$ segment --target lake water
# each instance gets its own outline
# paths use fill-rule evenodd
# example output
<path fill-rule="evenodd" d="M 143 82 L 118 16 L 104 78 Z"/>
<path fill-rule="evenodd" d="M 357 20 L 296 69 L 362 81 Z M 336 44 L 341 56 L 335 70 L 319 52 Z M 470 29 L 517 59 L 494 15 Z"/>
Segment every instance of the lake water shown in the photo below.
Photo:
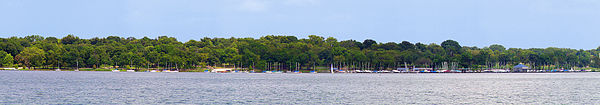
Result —
<path fill-rule="evenodd" d="M 525 73 L 521 74 L 511 73 L 447 74 L 242 74 L 184 73 L 147 73 L 82 72 L 26 71 L 0 71 L 0 104 L 595 104 L 600 103 L 600 73 Z"/>

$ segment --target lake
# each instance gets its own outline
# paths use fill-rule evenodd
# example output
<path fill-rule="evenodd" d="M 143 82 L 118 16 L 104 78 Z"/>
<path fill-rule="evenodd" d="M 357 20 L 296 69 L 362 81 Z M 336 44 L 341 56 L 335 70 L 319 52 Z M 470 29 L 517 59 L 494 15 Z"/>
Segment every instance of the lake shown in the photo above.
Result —
<path fill-rule="evenodd" d="M 234 74 L 198 73 L 159 73 L 139 72 L 133 73 L 123 72 L 115 73 L 111 72 L 35 71 L 0 71 L 0 104 L 593 104 L 600 103 L 600 73 L 467 73 L 437 74 L 310 74 L 248 74 L 242 73 Z"/>

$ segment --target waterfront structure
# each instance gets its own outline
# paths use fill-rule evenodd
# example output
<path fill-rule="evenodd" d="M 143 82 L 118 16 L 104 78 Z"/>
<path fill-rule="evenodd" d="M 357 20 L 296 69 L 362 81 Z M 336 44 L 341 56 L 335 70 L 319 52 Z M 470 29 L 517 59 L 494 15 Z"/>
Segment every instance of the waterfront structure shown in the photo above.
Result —
<path fill-rule="evenodd" d="M 513 67 L 513 72 L 527 72 L 528 68 L 529 70 L 528 66 L 521 64 L 517 65 Z"/>

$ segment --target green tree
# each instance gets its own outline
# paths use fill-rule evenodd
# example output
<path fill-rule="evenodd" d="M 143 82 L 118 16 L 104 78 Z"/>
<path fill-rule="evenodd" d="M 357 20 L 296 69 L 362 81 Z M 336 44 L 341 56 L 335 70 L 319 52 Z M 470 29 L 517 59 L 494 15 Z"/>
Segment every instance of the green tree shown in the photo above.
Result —
<path fill-rule="evenodd" d="M 377 44 L 377 42 L 371 39 L 368 39 L 364 40 L 362 44 L 364 46 L 361 46 L 361 49 L 366 49 L 371 47 L 372 45 Z"/>
<path fill-rule="evenodd" d="M 501 52 L 506 50 L 506 48 L 504 46 L 496 44 L 492 44 L 494 45 L 490 45 L 489 48 L 494 51 L 500 51 Z"/>
<path fill-rule="evenodd" d="M 110 36 L 102 38 L 81 39 L 73 35 L 68 35 L 60 39 L 53 37 L 44 38 L 38 35 L 30 35 L 32 36 L 0 38 L 0 47 L 6 54 L 0 52 L 0 63 L 5 63 L 1 60 L 12 58 L 17 62 L 11 62 L 30 67 L 75 67 L 78 62 L 80 67 L 120 66 L 159 68 L 168 66 L 173 68 L 188 69 L 194 69 L 198 67 L 207 67 L 228 65 L 242 67 L 253 67 L 263 69 L 268 66 L 278 66 L 286 69 L 293 68 L 298 64 L 303 68 L 311 68 L 317 66 L 328 66 L 332 63 L 338 65 L 345 65 L 364 68 L 365 66 L 387 68 L 402 62 L 406 62 L 410 65 L 429 67 L 439 67 L 445 62 L 456 62 L 461 67 L 486 67 L 510 65 L 521 63 L 537 67 L 541 66 L 546 67 L 564 68 L 581 67 L 600 67 L 600 48 L 587 50 L 581 49 L 557 48 L 532 48 L 528 49 L 514 48 L 506 48 L 502 45 L 496 44 L 482 48 L 462 46 L 457 42 L 452 40 L 446 40 L 439 45 L 434 43 L 428 44 L 417 43 L 413 44 L 407 41 L 397 42 L 378 43 L 374 40 L 368 39 L 361 42 L 350 40 L 339 41 L 332 37 L 325 38 L 315 35 L 311 35 L 304 39 L 299 39 L 294 36 L 285 36 L 267 35 L 258 39 L 250 38 L 203 38 L 199 41 L 191 40 L 183 43 L 172 37 L 162 36 L 153 39 L 146 37 L 139 39 L 132 37 L 125 38 L 116 36 Z"/>
<path fill-rule="evenodd" d="M 77 37 L 72 35 L 68 35 L 66 36 L 61 39 L 61 43 L 64 44 L 73 44 L 79 40 L 79 37 Z"/>
<path fill-rule="evenodd" d="M 17 56 L 18 60 L 22 62 L 25 66 L 29 68 L 32 67 L 35 69 L 35 67 L 40 66 L 44 63 L 46 62 L 45 52 L 43 50 L 36 47 L 28 47 L 24 49 L 23 52 L 19 53 Z"/>
<path fill-rule="evenodd" d="M 13 56 L 4 51 L 1 51 L 0 49 L 0 67 L 11 67 L 14 61 L 13 60 Z"/>
<path fill-rule="evenodd" d="M 0 66 L 7 67 L 12 67 L 13 65 L 14 59 L 13 61 L 13 56 L 9 54 L 6 54 L 2 59 L 0 63 L 3 64 Z"/>
<path fill-rule="evenodd" d="M 460 53 L 462 46 L 459 45 L 459 43 L 453 40 L 447 40 L 443 42 L 442 41 L 441 45 L 446 51 L 449 54 L 447 55 L 452 55 Z"/>

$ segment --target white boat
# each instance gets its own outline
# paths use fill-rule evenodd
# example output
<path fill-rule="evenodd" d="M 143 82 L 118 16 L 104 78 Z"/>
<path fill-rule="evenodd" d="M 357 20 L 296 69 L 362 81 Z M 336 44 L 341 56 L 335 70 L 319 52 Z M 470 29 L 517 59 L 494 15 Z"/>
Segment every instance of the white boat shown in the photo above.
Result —
<path fill-rule="evenodd" d="M 332 75 L 334 72 L 333 64 L 331 64 L 330 68 Z"/>
<path fill-rule="evenodd" d="M 392 73 L 390 71 L 386 70 L 380 70 L 377 72 L 382 73 Z"/>
<path fill-rule="evenodd" d="M 171 73 L 178 72 L 180 71 L 176 71 L 174 70 L 175 71 L 167 70 L 163 70 L 163 72 Z"/>
<path fill-rule="evenodd" d="M 113 69 L 115 70 L 112 70 L 112 72 L 121 72 L 117 69 Z"/>
<path fill-rule="evenodd" d="M 509 70 L 499 69 L 495 69 L 492 71 L 497 72 L 509 72 Z"/>
<path fill-rule="evenodd" d="M 55 69 L 55 71 L 61 71 L 61 69 Z"/>
<path fill-rule="evenodd" d="M 75 69 L 74 71 L 79 71 L 79 69 Z"/>
<path fill-rule="evenodd" d="M 135 70 L 126 70 L 126 72 L 135 72 Z"/>
<path fill-rule="evenodd" d="M 363 70 L 357 70 L 357 73 L 371 73 L 373 71 Z"/>
<path fill-rule="evenodd" d="M 149 72 L 157 72 L 157 70 L 152 70 Z"/>
<path fill-rule="evenodd" d="M 18 70 L 15 68 L 3 68 L 3 70 Z"/>
<path fill-rule="evenodd" d="M 400 73 L 400 71 L 398 70 L 392 70 L 393 73 Z"/>

